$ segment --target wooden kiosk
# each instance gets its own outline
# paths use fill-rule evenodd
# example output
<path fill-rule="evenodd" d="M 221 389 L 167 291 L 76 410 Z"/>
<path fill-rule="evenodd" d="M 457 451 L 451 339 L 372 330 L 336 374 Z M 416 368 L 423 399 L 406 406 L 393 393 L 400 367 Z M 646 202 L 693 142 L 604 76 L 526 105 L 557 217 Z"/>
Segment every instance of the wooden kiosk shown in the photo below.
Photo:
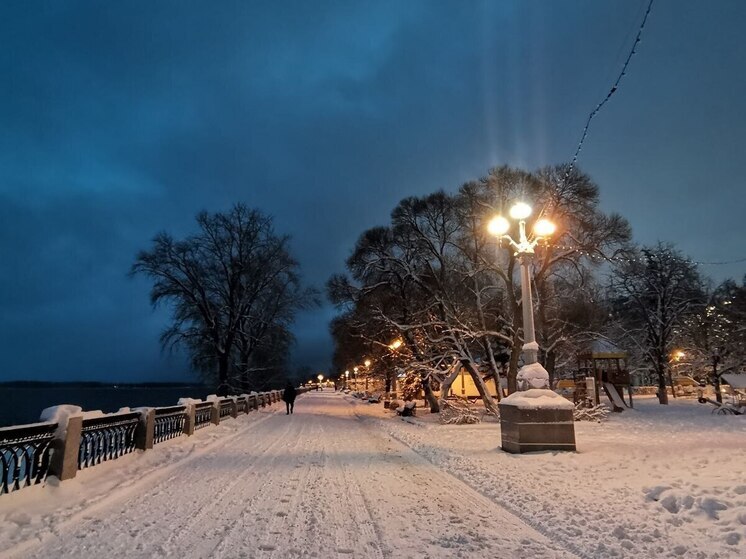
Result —
<path fill-rule="evenodd" d="M 575 376 L 575 388 L 574 397 L 576 403 L 587 399 L 586 383 L 585 378 L 590 377 L 595 378 L 595 401 L 600 403 L 600 391 L 602 387 L 612 405 L 613 411 L 620 412 L 627 408 L 633 408 L 632 391 L 630 384 L 630 377 L 626 365 L 628 354 L 610 342 L 603 340 L 596 340 L 584 351 L 577 354 L 578 367 Z M 624 388 L 627 388 L 628 402 L 624 400 Z"/>

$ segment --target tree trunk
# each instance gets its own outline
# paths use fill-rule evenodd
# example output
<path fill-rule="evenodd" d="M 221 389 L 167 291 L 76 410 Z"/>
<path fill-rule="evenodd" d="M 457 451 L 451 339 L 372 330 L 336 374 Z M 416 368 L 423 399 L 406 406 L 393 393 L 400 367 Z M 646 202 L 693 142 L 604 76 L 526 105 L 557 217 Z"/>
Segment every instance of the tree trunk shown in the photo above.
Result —
<path fill-rule="evenodd" d="M 521 353 L 520 338 L 516 332 L 513 337 L 513 345 L 511 349 L 508 373 L 508 389 L 509 395 L 517 391 L 517 382 L 516 378 L 518 370 L 518 363 Z"/>
<path fill-rule="evenodd" d="M 441 384 L 441 395 L 440 400 L 442 401 L 447 399 L 450 394 L 450 391 L 452 384 L 459 375 L 460 369 L 458 366 L 453 366 L 450 373 L 446 376 Z"/>
<path fill-rule="evenodd" d="M 486 410 L 496 416 L 500 414 L 494 400 L 487 390 L 482 378 L 478 371 L 470 360 L 463 360 L 462 364 L 469 372 L 482 399 Z"/>
<path fill-rule="evenodd" d="M 222 353 L 218 355 L 218 386 L 216 391 L 219 396 L 227 395 L 230 390 L 230 386 L 228 384 L 229 358 L 228 353 Z"/>
<path fill-rule="evenodd" d="M 431 389 L 429 380 L 429 376 L 422 379 L 421 383 L 425 399 L 429 405 L 431 413 L 439 413 L 440 409 L 438 400 L 435 396 Z"/>
<path fill-rule="evenodd" d="M 671 387 L 672 393 L 673 398 L 675 399 L 676 397 L 674 384 L 670 367 L 669 367 L 667 375 Z"/>
<path fill-rule="evenodd" d="M 657 364 L 658 382 L 658 393 L 659 403 L 664 405 L 668 405 L 668 396 L 667 392 L 666 379 L 665 366 L 663 362 L 659 359 Z"/>
<path fill-rule="evenodd" d="M 545 361 L 544 365 L 549 375 L 549 385 L 550 387 L 554 386 L 554 376 L 556 364 L 556 352 L 552 350 L 545 353 Z"/>

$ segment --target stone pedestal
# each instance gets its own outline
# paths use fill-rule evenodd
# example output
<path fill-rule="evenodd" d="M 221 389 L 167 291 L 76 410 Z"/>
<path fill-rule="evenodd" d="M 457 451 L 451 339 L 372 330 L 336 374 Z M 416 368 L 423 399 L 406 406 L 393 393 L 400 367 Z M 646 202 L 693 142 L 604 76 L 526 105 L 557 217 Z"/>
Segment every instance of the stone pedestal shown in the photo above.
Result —
<path fill-rule="evenodd" d="M 74 415 L 63 419 L 68 423 L 66 429 L 62 430 L 62 433 L 52 441 L 52 447 L 53 451 L 49 468 L 49 474 L 57 477 L 61 482 L 75 477 L 78 470 L 78 457 L 81 438 L 83 417 L 80 415 Z"/>
<path fill-rule="evenodd" d="M 135 431 L 135 445 L 137 449 L 146 450 L 152 449 L 154 445 L 155 415 L 155 408 L 142 408 L 138 410 L 140 414 L 140 420 Z"/>
<path fill-rule="evenodd" d="M 521 392 L 517 392 L 506 398 L 499 404 L 501 424 L 502 450 L 511 453 L 521 453 L 554 450 L 576 451 L 572 403 L 550 390 L 540 389 L 532 389 Z"/>

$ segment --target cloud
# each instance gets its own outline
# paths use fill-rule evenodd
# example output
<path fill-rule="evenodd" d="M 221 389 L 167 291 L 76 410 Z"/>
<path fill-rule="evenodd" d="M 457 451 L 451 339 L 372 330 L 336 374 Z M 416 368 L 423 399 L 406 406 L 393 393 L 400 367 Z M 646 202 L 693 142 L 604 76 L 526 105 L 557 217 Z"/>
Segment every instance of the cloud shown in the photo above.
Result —
<path fill-rule="evenodd" d="M 453 188 L 502 162 L 530 167 L 567 160 L 572 152 L 586 114 L 598 100 L 639 11 L 628 3 L 563 5 L 555 3 L 494 2 L 138 2 L 71 2 L 32 7 L 19 3 L 1 5 L 0 96 L 0 301 L 6 317 L 1 327 L 5 374 L 105 378 L 111 372 L 138 380 L 154 374 L 185 374 L 185 363 L 162 358 L 156 337 L 168 318 L 166 311 L 150 312 L 146 283 L 125 277 L 134 256 L 160 229 L 181 236 L 193 229 L 196 212 L 222 210 L 241 200 L 275 216 L 278 231 L 289 233 L 307 279 L 318 286 L 339 271 L 357 236 L 367 227 L 387 222 L 389 212 L 402 197 Z M 738 69 L 744 47 L 734 22 L 744 10 L 734 5 L 706 19 L 702 30 L 684 8 L 671 13 L 664 3 L 652 14 L 646 39 L 622 89 L 595 122 L 581 162 L 601 185 L 603 203 L 631 218 L 641 238 L 663 237 L 688 239 L 682 249 L 703 252 L 713 222 L 697 213 L 698 204 L 684 201 L 672 224 L 664 211 L 648 217 L 648 209 L 664 207 L 688 176 L 716 177 L 709 194 L 724 197 L 740 179 L 732 151 L 693 147 L 690 137 L 704 135 L 707 145 L 739 145 L 746 115 L 736 96 L 745 82 Z M 331 343 L 325 329 L 333 310 L 327 306 L 298 320 L 295 360 L 322 369 L 330 362 Z M 716 29 L 717 65 L 681 39 L 694 29 L 702 36 Z M 734 226 L 733 240 L 744 235 L 731 203 L 721 218 Z M 717 259 L 739 252 L 735 241 L 726 241 Z M 672 54 L 693 60 L 694 69 L 671 64 Z M 702 102 L 724 96 L 727 118 L 719 105 Z M 696 71 L 707 71 L 708 84 L 696 81 Z M 692 111 L 686 99 L 697 99 L 702 112 Z M 702 227 L 688 229 L 695 215 Z"/>

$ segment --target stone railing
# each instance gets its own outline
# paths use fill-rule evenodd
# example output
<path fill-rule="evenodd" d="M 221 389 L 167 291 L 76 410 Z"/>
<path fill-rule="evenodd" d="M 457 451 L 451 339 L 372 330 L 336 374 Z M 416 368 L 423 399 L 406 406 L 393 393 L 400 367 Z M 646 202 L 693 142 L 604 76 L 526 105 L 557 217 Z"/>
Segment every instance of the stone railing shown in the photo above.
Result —
<path fill-rule="evenodd" d="M 106 461 L 116 459 L 135 450 L 135 431 L 140 421 L 140 413 L 136 412 L 129 413 L 118 413 L 90 419 L 84 419 L 82 423 L 78 456 L 78 469 L 83 469 Z"/>
<path fill-rule="evenodd" d="M 155 409 L 154 420 L 154 430 L 153 443 L 157 444 L 170 439 L 178 437 L 184 434 L 187 417 L 187 406 L 173 406 L 171 407 L 163 407 Z"/>
<path fill-rule="evenodd" d="M 77 408 L 61 416 L 58 422 L 51 422 L 0 428 L 0 459 L 3 477 L 0 481 L 0 495 L 39 483 L 52 474 L 62 481 L 76 477 L 77 471 L 132 453 L 135 449 L 150 450 L 154 445 L 183 436 L 191 436 L 198 430 L 272 404 L 282 399 L 283 391 L 277 390 L 203 401 L 188 400 L 187 404 L 157 408 L 140 408 L 125 412 L 88 417 Z M 298 394 L 308 391 L 300 388 Z"/>
<path fill-rule="evenodd" d="M 3 477 L 0 481 L 0 493 L 7 493 L 28 486 L 40 483 L 46 477 L 49 464 L 51 443 L 58 425 L 57 423 L 41 423 L 32 425 L 4 428 L 0 428 L 0 459 Z"/>
<path fill-rule="evenodd" d="M 234 410 L 235 405 L 235 401 L 231 398 L 227 398 L 219 401 L 219 418 L 221 421 L 225 418 L 229 417 L 236 417 Z"/>
<path fill-rule="evenodd" d="M 214 406 L 211 402 L 203 402 L 194 405 L 194 428 L 195 430 L 203 428 L 212 423 L 212 418 Z"/>

